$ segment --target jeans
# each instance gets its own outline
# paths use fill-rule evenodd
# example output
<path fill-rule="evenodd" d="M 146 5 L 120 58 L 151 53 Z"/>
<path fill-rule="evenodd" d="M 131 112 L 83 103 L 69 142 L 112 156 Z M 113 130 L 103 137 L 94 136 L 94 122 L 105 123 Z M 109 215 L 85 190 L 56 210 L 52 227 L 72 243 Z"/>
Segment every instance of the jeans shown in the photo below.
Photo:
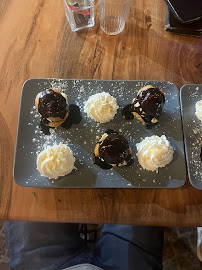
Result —
<path fill-rule="evenodd" d="M 78 224 L 54 223 L 16 222 L 7 222 L 6 227 L 6 237 L 11 270 L 57 270 L 83 263 L 89 263 L 97 266 L 105 270 L 137 270 L 162 269 L 163 229 L 160 227 L 145 227 L 126 225 L 104 225 L 101 234 L 100 238 L 96 245 L 94 250 L 89 249 L 79 235 Z"/>

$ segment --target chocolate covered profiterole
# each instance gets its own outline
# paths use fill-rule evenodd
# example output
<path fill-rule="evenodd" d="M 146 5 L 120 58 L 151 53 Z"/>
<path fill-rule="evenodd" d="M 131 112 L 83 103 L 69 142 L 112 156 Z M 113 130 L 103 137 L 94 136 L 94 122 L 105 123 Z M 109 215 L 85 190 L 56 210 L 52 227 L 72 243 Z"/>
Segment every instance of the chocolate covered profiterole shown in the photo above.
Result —
<path fill-rule="evenodd" d="M 49 127 L 57 127 L 64 123 L 69 114 L 69 105 L 67 101 L 67 96 L 63 93 L 56 89 L 48 89 L 46 90 L 41 92 L 36 96 L 35 103 L 36 108 L 38 111 L 42 116 L 42 120 L 43 124 Z"/>
<path fill-rule="evenodd" d="M 125 106 L 122 112 L 122 113 L 128 121 L 129 120 L 133 119 L 134 117 L 137 119 L 147 127 L 150 127 L 158 123 L 165 101 L 165 96 L 164 92 L 160 89 L 152 86 L 153 85 L 147 85 L 139 90 L 136 98 L 133 99 L 132 104 Z"/>
<path fill-rule="evenodd" d="M 107 130 L 98 142 L 95 147 L 94 154 L 94 163 L 100 167 L 104 169 L 109 169 L 113 167 L 120 167 L 130 165 L 132 160 L 132 151 L 127 141 L 124 136 L 112 130 Z"/>

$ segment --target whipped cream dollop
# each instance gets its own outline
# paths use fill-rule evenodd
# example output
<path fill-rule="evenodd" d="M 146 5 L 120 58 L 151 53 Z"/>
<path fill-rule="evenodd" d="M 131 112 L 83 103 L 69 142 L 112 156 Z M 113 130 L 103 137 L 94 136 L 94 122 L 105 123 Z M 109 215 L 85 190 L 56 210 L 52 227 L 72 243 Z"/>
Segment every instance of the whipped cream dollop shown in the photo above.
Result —
<path fill-rule="evenodd" d="M 146 137 L 142 142 L 136 144 L 136 145 L 138 152 L 137 154 L 138 160 L 141 166 L 145 169 L 150 171 L 154 171 L 158 172 L 158 168 L 160 168 L 164 167 L 172 161 L 174 151 L 172 147 L 164 134 L 161 137 L 157 136 Z"/>
<path fill-rule="evenodd" d="M 74 165 L 75 161 L 75 158 L 72 151 L 68 146 L 61 143 L 59 145 L 55 145 L 47 147 L 48 148 L 44 150 L 38 155 L 37 160 L 37 168 L 41 175 L 50 179 L 56 179 L 61 176 L 64 176 L 72 172 L 73 169 L 75 169 Z"/>
<path fill-rule="evenodd" d="M 196 115 L 198 119 L 202 121 L 202 100 L 198 101 L 195 105 L 195 110 L 196 108 L 195 115 Z"/>
<path fill-rule="evenodd" d="M 101 92 L 91 96 L 89 98 L 86 102 L 84 106 L 84 112 L 86 112 L 90 118 L 98 122 L 103 123 L 109 122 L 109 121 L 113 119 L 117 112 L 117 110 L 119 107 L 117 104 L 116 99 L 110 95 L 111 94 L 105 92 Z"/>

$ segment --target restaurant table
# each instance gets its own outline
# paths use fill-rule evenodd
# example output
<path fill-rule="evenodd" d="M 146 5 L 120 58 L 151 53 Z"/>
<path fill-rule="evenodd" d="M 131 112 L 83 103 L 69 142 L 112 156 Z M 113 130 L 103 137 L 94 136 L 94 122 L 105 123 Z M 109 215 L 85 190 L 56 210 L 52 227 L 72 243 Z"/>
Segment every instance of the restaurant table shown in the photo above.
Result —
<path fill-rule="evenodd" d="M 72 33 L 66 19 L 62 0 L 17 0 L 0 0 L 0 131 L 0 219 L 9 220 L 14 220 L 92 223 L 102 223 L 174 226 L 202 226 L 202 192 L 192 187 L 188 180 L 182 188 L 174 189 L 48 189 L 18 186 L 13 180 L 12 172 L 21 92 L 23 82 L 29 78 L 54 78 L 120 80 L 152 80 L 169 81 L 175 83 L 179 89 L 184 84 L 201 84 L 202 72 L 202 40 L 197 38 L 173 35 L 164 31 L 166 6 L 163 0 L 149 0 L 133 1 L 124 31 L 116 36 L 109 36 L 102 32 L 99 25 L 98 1 L 95 1 L 95 24 L 93 28 Z"/>

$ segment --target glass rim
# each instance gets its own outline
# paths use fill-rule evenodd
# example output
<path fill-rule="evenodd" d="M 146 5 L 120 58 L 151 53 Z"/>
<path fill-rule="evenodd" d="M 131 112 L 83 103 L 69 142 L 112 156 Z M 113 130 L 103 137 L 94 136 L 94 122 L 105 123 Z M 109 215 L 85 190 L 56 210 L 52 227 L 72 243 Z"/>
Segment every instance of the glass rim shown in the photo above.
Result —
<path fill-rule="evenodd" d="M 67 2 L 69 0 L 64 0 L 64 3 L 68 9 L 70 13 L 73 13 L 87 9 L 89 9 L 89 8 L 93 6 L 91 5 L 83 7 L 80 7 L 74 10 L 72 10 L 69 6 Z M 92 5 L 92 1 L 90 0 L 88 1 L 91 2 Z"/>

